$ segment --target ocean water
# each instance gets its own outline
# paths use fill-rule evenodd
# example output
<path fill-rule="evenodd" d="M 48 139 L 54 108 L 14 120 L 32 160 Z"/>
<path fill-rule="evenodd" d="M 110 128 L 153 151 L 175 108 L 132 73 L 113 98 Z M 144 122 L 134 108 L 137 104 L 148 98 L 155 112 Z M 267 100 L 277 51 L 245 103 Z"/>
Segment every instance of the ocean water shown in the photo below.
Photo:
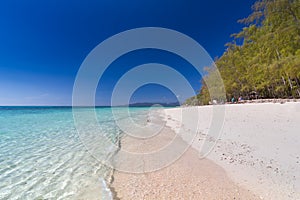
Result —
<path fill-rule="evenodd" d="M 101 155 L 109 157 L 113 155 L 117 149 L 118 141 L 122 132 L 115 122 L 116 117 L 121 120 L 126 117 L 127 108 L 117 108 L 117 115 L 113 116 L 110 108 L 95 108 L 100 130 L 95 131 L 91 127 L 88 138 L 78 134 L 73 117 L 72 108 L 68 107 L 0 107 L 0 199 L 92 199 L 112 199 L 108 185 L 112 172 L 111 168 L 103 164 L 88 150 L 89 144 L 93 144 Z M 147 120 L 149 108 L 130 108 L 131 116 L 136 123 L 144 124 Z M 97 143 L 97 138 L 104 135 L 109 139 L 114 148 L 109 148 L 108 144 Z M 88 113 L 93 110 L 90 108 L 78 108 L 78 112 Z"/>

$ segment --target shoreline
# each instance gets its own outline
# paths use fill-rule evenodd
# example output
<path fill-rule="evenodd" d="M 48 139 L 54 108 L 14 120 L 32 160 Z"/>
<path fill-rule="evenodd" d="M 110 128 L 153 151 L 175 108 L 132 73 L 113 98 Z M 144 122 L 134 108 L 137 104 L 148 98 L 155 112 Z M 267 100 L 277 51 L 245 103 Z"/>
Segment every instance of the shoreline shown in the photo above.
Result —
<path fill-rule="evenodd" d="M 213 150 L 206 158 L 202 159 L 202 163 L 193 164 L 198 169 L 206 162 L 210 162 L 210 169 L 214 169 L 224 175 L 229 182 L 222 186 L 233 185 L 242 191 L 242 200 L 252 195 L 250 199 L 294 199 L 300 197 L 300 175 L 300 155 L 297 155 L 298 144 L 300 144 L 300 136 L 296 133 L 299 127 L 300 111 L 300 102 L 288 102 L 283 104 L 279 103 L 260 103 L 238 104 L 225 104 L 226 110 L 225 122 L 220 139 L 215 137 L 216 145 Z M 178 129 L 182 126 L 186 128 L 184 134 L 180 135 L 184 141 L 189 138 L 191 130 L 188 129 L 188 124 L 182 124 L 178 123 L 178 114 L 181 109 L 200 109 L 202 114 L 200 131 L 192 145 L 187 152 L 178 160 L 169 166 L 160 170 L 142 175 L 138 175 L 114 171 L 114 180 L 111 184 L 115 193 L 115 198 L 124 199 L 134 199 L 138 194 L 141 199 L 143 193 L 149 196 L 149 191 L 154 193 L 150 195 L 155 195 L 155 189 L 161 192 L 154 197 L 157 198 L 165 194 L 160 190 L 165 187 L 170 190 L 174 190 L 174 183 L 171 188 L 168 182 L 161 185 L 155 183 L 160 183 L 161 179 L 168 178 L 171 180 L 179 174 L 183 175 L 176 180 L 184 180 L 197 174 L 198 170 L 188 174 L 189 169 L 182 163 L 182 159 L 186 162 L 193 160 L 199 160 L 199 151 L 201 154 L 201 141 L 206 140 L 203 136 L 209 124 L 210 109 L 214 106 L 185 107 L 170 108 L 164 109 L 166 123 L 165 128 L 170 129 L 173 133 L 178 134 Z M 125 145 L 130 146 L 130 142 L 126 143 L 126 136 L 121 138 L 121 146 Z M 124 188 L 128 181 L 133 179 L 134 181 L 130 183 L 134 186 L 129 189 Z M 214 197 L 201 195 L 200 199 L 214 199 Z M 209 187 L 216 193 L 221 192 L 212 185 Z M 192 186 L 186 190 L 181 190 L 182 193 L 188 193 Z M 199 184 L 197 190 L 204 190 Z M 211 175 L 214 173 L 208 170 L 206 173 Z M 168 190 L 166 195 L 173 195 Z M 163 196 L 167 199 L 171 199 L 170 196 Z M 149 180 L 156 184 L 149 184 Z M 207 179 L 215 178 L 214 175 Z M 147 184 L 146 188 L 140 187 Z M 211 142 L 215 140 L 207 138 Z M 176 172 L 174 175 L 170 170 Z M 192 184 L 188 182 L 185 184 Z"/>
<path fill-rule="evenodd" d="M 112 200 L 120 200 L 120 198 L 118 198 L 117 193 L 115 189 L 112 185 L 114 181 L 114 176 L 115 170 L 113 167 L 111 170 L 110 178 L 109 176 L 109 181 L 107 183 L 107 187 L 109 190 L 111 194 Z M 118 153 L 121 148 L 121 140 L 123 136 L 125 136 L 124 134 L 120 134 L 118 140 L 118 149 L 114 154 L 113 156 L 112 154 L 112 160 L 114 156 Z"/>
<path fill-rule="evenodd" d="M 223 169 L 217 164 L 207 159 L 199 159 L 197 150 L 193 148 L 189 147 L 180 158 L 168 166 L 153 172 L 149 172 L 140 174 L 134 174 L 123 172 L 116 170 L 113 171 L 112 180 L 109 186 L 114 195 L 114 199 L 139 199 L 143 198 L 148 199 L 158 198 L 173 199 L 184 199 L 193 197 L 199 199 L 213 199 L 226 197 L 230 199 L 245 197 L 243 199 L 260 199 L 256 195 L 244 188 L 235 184 L 227 175 Z M 143 149 L 155 145 L 166 141 L 163 140 L 177 134 L 172 130 L 172 126 L 165 124 L 163 132 L 164 137 L 159 137 L 149 142 L 142 142 Z M 134 140 L 126 135 L 123 135 L 120 139 L 120 148 L 125 148 L 137 150 L 137 146 L 134 144 Z"/>

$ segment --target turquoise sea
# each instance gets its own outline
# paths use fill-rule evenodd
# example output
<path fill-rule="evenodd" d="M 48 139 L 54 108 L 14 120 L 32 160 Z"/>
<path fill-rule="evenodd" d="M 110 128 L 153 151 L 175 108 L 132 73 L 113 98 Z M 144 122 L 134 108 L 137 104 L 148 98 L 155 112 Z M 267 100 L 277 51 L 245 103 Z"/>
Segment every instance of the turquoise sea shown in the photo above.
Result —
<path fill-rule="evenodd" d="M 110 180 L 112 169 L 102 164 L 90 154 L 77 132 L 74 122 L 73 115 L 71 107 L 0 107 L 0 199 L 85 199 L 90 195 L 99 196 L 99 199 L 111 199 L 111 194 L 107 184 Z M 110 108 L 96 108 L 96 115 L 101 128 L 91 139 L 95 139 L 101 134 L 108 136 L 113 143 L 117 145 L 119 137 L 122 132 L 116 124 Z M 145 123 L 148 114 L 149 108 L 130 108 L 131 117 L 138 122 Z M 109 150 L 98 145 L 97 150 L 108 156 L 113 155 L 112 149 Z M 127 112 L 127 108 L 118 108 L 118 113 L 117 117 L 124 117 L 123 113 Z M 91 108 L 76 108 L 80 111 L 89 112 Z"/>

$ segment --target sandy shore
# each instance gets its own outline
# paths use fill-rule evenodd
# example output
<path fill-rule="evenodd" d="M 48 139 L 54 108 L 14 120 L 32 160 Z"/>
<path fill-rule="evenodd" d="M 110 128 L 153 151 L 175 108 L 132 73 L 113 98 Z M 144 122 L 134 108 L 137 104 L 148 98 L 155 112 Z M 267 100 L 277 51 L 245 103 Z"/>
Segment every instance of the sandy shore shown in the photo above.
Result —
<path fill-rule="evenodd" d="M 300 103 L 287 103 L 283 104 L 266 103 L 260 104 L 226 105 L 225 108 L 224 125 L 219 138 L 207 134 L 212 121 L 212 106 L 188 108 L 184 109 L 191 113 L 193 109 L 198 109 L 200 122 L 196 138 L 192 145 L 201 155 L 203 142 L 210 145 L 217 144 L 207 158 L 220 165 L 234 182 L 258 195 L 262 199 L 300 199 L 300 153 L 299 149 L 300 143 Z M 194 119 L 185 120 L 184 124 L 180 123 L 182 110 L 177 109 L 166 109 L 165 111 L 167 116 L 168 124 L 187 141 L 194 133 L 190 125 Z M 179 131 L 179 127 L 183 127 L 185 131 Z"/>
<path fill-rule="evenodd" d="M 173 199 L 259 199 L 259 197 L 243 187 L 236 184 L 230 179 L 222 168 L 208 159 L 199 159 L 199 154 L 194 148 L 188 148 L 180 158 L 170 165 L 161 169 L 159 169 L 153 172 L 136 174 L 132 173 L 127 173 L 119 171 L 115 171 L 112 184 L 111 185 L 115 193 L 116 199 Z M 162 148 L 171 141 L 174 141 L 175 132 L 168 127 L 166 125 L 159 134 L 154 137 L 147 139 L 140 140 L 130 136 L 123 137 L 121 141 L 121 148 L 124 150 L 137 153 L 144 153 Z M 145 155 L 145 160 L 141 161 L 141 166 L 144 170 L 153 163 L 151 159 L 147 160 Z M 176 145 L 179 146 L 187 143 L 180 137 L 175 139 L 176 141 Z M 136 160 L 131 163 L 127 161 L 127 165 L 140 165 Z M 165 160 L 161 160 L 158 162 L 162 162 Z"/>

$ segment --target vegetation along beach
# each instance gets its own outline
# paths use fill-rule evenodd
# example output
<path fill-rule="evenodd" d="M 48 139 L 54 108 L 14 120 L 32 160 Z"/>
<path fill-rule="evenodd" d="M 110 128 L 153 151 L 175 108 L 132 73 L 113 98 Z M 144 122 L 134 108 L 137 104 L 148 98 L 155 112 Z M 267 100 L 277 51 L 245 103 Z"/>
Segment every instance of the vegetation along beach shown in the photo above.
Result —
<path fill-rule="evenodd" d="M 156 200 L 235 200 L 296 200 L 300 198 L 300 0 L 251 0 L 247 1 L 221 0 L 204 1 L 162 0 L 105 1 L 101 0 L 75 1 L 0 1 L 0 200 Z"/>

